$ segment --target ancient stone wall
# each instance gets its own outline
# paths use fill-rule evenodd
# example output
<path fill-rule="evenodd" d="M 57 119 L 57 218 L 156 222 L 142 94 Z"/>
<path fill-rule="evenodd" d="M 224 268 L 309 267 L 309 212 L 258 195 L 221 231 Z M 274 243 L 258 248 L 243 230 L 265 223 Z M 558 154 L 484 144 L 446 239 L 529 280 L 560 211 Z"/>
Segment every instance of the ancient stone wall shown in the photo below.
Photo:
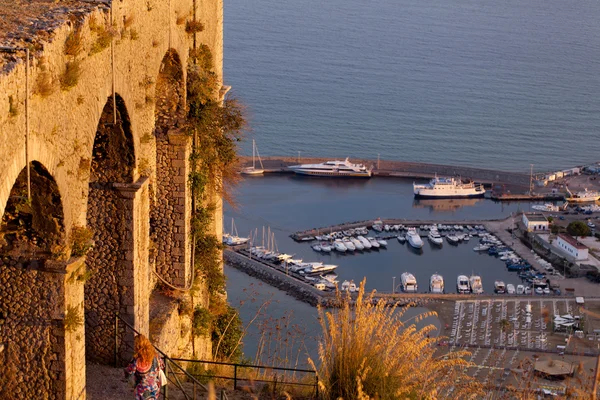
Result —
<path fill-rule="evenodd" d="M 156 106 L 161 103 L 157 84 L 165 55 L 175 53 L 182 67 L 180 77 L 184 80 L 189 48 L 194 44 L 193 36 L 184 30 L 194 13 L 205 29 L 196 35 L 197 44 L 207 44 L 212 51 L 217 75 L 222 75 L 222 0 L 119 0 L 105 4 L 101 2 L 90 12 L 88 2 L 82 7 L 84 18 L 65 18 L 64 23 L 49 33 L 41 51 L 32 55 L 30 79 L 31 92 L 29 107 L 25 108 L 25 68 L 22 60 L 14 66 L 0 70 L 0 215 L 4 215 L 13 185 L 29 159 L 40 162 L 55 181 L 62 201 L 62 230 L 65 242 L 70 238 L 73 225 L 88 226 L 94 231 L 96 244 L 83 266 L 75 267 L 62 260 L 62 273 L 49 272 L 6 264 L 0 265 L 1 309 L 14 309 L 10 317 L 0 318 L 0 343 L 15 339 L 12 349 L 23 351 L 41 350 L 31 368 L 40 370 L 16 370 L 15 375 L 32 387 L 15 398 L 85 398 L 85 377 L 84 351 L 97 360 L 109 363 L 109 316 L 116 311 L 122 314 L 140 331 L 148 333 L 149 294 L 151 289 L 149 254 L 150 208 L 165 194 L 175 212 L 167 215 L 168 224 L 179 223 L 189 207 L 184 188 L 185 146 L 168 142 L 168 130 L 164 132 L 169 148 L 164 152 L 155 139 Z M 189 265 L 184 249 L 189 248 L 188 227 L 164 225 L 174 242 L 163 262 L 163 270 L 173 260 Z M 103 167 L 99 161 L 104 149 L 95 144 L 106 128 L 116 137 L 129 137 L 119 143 L 131 147 L 131 152 L 119 152 Z M 70 307 L 83 312 L 85 290 L 85 324 L 65 332 L 63 321 Z M 119 115 L 120 127 L 111 126 L 110 115 L 105 109 L 116 92 L 128 118 Z M 75 33 L 82 39 L 78 51 L 74 53 L 65 49 L 66 40 Z M 29 117 L 30 135 L 25 141 L 25 115 Z M 164 162 L 166 172 L 157 173 L 157 162 Z M 175 280 L 187 276 L 185 271 L 169 276 Z M 0 376 L 6 376 L 7 364 L 2 364 Z M 174 186 L 167 175 L 177 172 Z M 10 346 L 6 346 L 0 357 L 8 356 Z M 91 329 L 90 325 L 104 325 L 103 329 Z M 44 263 L 44 257 L 27 260 Z M 34 325 L 40 321 L 52 321 L 44 325 Z M 41 380 L 32 385 L 33 376 Z"/>

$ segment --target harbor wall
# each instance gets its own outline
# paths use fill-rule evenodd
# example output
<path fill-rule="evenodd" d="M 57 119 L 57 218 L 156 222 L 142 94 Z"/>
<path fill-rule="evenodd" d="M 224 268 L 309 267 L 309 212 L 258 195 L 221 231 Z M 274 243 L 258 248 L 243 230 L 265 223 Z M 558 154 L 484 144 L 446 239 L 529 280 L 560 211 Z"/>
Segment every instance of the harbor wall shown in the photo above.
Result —
<path fill-rule="evenodd" d="M 360 163 L 373 167 L 373 175 L 382 176 L 418 179 L 429 179 L 436 175 L 445 176 L 459 176 L 492 185 L 499 184 L 512 185 L 522 187 L 529 187 L 531 177 L 526 173 L 521 173 L 469 167 L 445 165 L 429 163 L 383 160 L 379 160 L 379 168 L 377 160 L 363 159 L 351 159 L 355 163 Z M 303 157 L 305 158 L 272 156 L 262 158 L 265 169 L 272 172 L 286 172 L 289 165 L 319 163 L 331 160 L 331 158 L 319 158 Z M 251 165 L 252 157 L 241 157 L 242 166 Z"/>

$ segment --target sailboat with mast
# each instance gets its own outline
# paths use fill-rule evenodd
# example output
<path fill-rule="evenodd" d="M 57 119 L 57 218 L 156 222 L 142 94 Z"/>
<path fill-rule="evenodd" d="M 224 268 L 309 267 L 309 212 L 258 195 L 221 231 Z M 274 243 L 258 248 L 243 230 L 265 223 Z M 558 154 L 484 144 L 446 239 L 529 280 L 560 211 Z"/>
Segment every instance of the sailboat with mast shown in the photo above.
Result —
<path fill-rule="evenodd" d="M 223 235 L 223 243 L 227 245 L 234 246 L 244 244 L 248 242 L 250 238 L 245 238 L 238 235 L 237 229 L 234 222 L 234 220 L 232 217 L 231 228 L 231 232 L 229 233 L 224 232 Z"/>
<path fill-rule="evenodd" d="M 262 175 L 264 172 L 264 167 L 261 159 L 254 138 L 252 142 L 254 144 L 253 145 L 252 167 L 247 167 L 241 170 L 241 173 L 245 175 Z M 260 165 L 260 168 L 256 168 L 256 161 L 257 157 Z"/>

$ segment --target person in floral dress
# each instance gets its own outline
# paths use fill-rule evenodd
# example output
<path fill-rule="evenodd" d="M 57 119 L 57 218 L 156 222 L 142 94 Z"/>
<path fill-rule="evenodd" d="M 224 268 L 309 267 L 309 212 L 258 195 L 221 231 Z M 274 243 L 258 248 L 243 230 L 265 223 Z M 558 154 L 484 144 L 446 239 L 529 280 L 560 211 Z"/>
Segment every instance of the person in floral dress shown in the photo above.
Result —
<path fill-rule="evenodd" d="M 160 371 L 164 369 L 164 364 L 162 360 L 158 355 L 148 338 L 140 334 L 134 338 L 134 357 L 130 363 L 125 369 L 125 378 L 129 379 L 133 375 L 135 375 L 135 400 L 159 400 L 160 390 L 160 382 L 159 375 Z"/>

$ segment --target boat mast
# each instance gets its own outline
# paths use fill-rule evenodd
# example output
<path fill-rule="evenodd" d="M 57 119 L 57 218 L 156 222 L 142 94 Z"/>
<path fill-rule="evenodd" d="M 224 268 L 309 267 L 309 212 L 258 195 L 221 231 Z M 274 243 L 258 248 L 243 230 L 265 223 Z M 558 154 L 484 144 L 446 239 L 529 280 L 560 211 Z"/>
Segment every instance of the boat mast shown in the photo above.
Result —
<path fill-rule="evenodd" d="M 255 141 L 253 138 L 253 158 L 252 156 L 253 164 L 253 169 L 255 169 L 255 150 L 256 148 Z"/>

